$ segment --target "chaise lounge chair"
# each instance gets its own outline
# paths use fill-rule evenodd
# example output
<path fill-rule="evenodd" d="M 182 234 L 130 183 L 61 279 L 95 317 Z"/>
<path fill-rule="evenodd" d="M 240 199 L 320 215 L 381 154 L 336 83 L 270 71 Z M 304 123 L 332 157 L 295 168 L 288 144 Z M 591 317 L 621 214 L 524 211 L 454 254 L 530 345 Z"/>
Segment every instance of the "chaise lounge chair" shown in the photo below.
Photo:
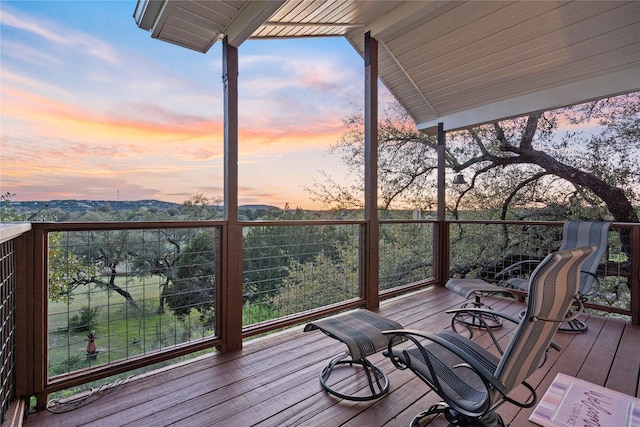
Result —
<path fill-rule="evenodd" d="M 563 239 L 559 251 L 594 245 L 596 250 L 583 265 L 579 288 L 580 298 L 584 304 L 590 296 L 597 294 L 600 284 L 596 271 L 608 247 L 608 234 L 611 222 L 565 221 L 563 228 Z M 469 299 L 473 297 L 473 301 L 461 307 L 472 306 L 478 308 L 487 308 L 482 301 L 483 296 L 494 294 L 508 294 L 510 288 L 527 292 L 529 287 L 529 279 L 525 277 L 542 261 L 538 260 L 524 260 L 505 268 L 496 274 L 496 279 L 506 280 L 505 285 L 497 285 L 488 283 L 480 279 L 455 278 L 448 281 L 445 287 Z M 500 320 L 489 316 L 469 316 L 463 312 L 454 317 L 454 322 L 462 323 L 468 326 L 496 328 L 501 325 Z M 587 331 L 587 325 L 579 319 L 561 325 L 560 330 L 567 332 L 583 332 Z"/>
<path fill-rule="evenodd" d="M 579 288 L 580 299 L 584 303 L 592 296 L 598 293 L 600 286 L 600 282 L 596 273 L 602 259 L 608 248 L 608 235 L 611 223 L 607 222 L 567 221 L 563 227 L 563 239 L 559 250 L 562 251 L 584 246 L 594 245 L 596 249 L 592 255 L 584 262 L 581 272 Z M 521 271 L 524 265 L 536 265 L 541 261 L 529 260 L 524 260 L 506 268 L 499 275 L 510 277 L 507 281 L 507 286 L 524 291 L 528 291 L 530 280 L 519 277 L 514 277 L 516 272 Z M 586 332 L 588 327 L 581 319 L 564 322 L 559 329 L 565 332 Z"/>

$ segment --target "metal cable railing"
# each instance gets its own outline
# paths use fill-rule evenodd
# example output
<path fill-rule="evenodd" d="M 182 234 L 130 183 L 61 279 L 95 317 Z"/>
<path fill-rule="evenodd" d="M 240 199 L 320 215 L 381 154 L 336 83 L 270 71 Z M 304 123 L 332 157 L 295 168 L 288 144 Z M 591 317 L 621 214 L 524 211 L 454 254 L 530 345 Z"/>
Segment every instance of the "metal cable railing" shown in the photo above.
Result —
<path fill-rule="evenodd" d="M 106 229 L 49 232 L 48 329 L 48 373 L 50 378 L 76 371 L 136 358 L 149 353 L 167 350 L 216 336 L 215 318 L 220 246 L 220 232 L 218 228 L 196 228 Z"/>
<path fill-rule="evenodd" d="M 4 422 L 5 414 L 14 395 L 16 378 L 15 368 L 16 322 L 15 316 L 16 306 L 16 258 L 14 240 L 11 240 L 0 243 L 0 320 L 1 324 L 0 331 L 0 353 L 1 357 L 0 364 L 0 384 L 1 418 Z"/>

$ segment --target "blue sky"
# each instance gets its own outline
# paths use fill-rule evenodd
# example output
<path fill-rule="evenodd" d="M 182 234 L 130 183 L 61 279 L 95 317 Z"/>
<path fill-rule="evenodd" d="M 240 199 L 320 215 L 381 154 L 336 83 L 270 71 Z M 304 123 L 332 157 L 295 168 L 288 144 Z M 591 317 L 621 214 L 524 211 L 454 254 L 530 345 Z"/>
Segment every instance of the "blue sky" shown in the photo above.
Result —
<path fill-rule="evenodd" d="M 138 28 L 133 18 L 136 1 L 1 1 L 1 137 L 0 192 L 16 194 L 15 200 L 81 199 L 114 200 L 158 199 L 181 203 L 198 193 L 217 198 L 223 194 L 222 129 L 223 116 L 221 46 L 217 42 L 206 55 L 150 38 L 151 34 Z M 282 207 L 288 202 L 292 207 L 317 208 L 304 189 L 322 169 L 339 179 L 346 176 L 346 168 L 327 149 L 341 137 L 343 119 L 363 103 L 363 64 L 359 56 L 344 38 L 249 41 L 239 47 L 240 135 L 240 204 L 266 203 Z"/>

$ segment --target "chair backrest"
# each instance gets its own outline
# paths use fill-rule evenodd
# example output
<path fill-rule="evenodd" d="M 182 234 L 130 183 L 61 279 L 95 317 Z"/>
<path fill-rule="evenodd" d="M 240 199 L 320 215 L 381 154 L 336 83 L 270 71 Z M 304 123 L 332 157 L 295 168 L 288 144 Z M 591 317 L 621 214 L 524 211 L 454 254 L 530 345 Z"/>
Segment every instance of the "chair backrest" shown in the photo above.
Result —
<path fill-rule="evenodd" d="M 541 363 L 554 335 L 578 293 L 578 285 L 581 267 L 584 261 L 595 251 L 595 247 L 589 246 L 570 250 L 555 252 L 548 255 L 533 272 L 530 278 L 530 282 L 527 308 L 523 317 L 505 351 L 498 365 L 495 375 L 505 387 L 509 390 L 524 381 Z"/>
<path fill-rule="evenodd" d="M 581 295 L 588 295 L 596 279 L 595 274 L 603 256 L 607 250 L 608 246 L 608 234 L 611 223 L 606 222 L 568 221 L 564 223 L 563 232 L 563 240 L 559 250 L 561 251 L 594 245 L 596 249 L 590 257 L 583 263 L 582 271 L 587 273 L 581 274 L 579 290 Z"/>

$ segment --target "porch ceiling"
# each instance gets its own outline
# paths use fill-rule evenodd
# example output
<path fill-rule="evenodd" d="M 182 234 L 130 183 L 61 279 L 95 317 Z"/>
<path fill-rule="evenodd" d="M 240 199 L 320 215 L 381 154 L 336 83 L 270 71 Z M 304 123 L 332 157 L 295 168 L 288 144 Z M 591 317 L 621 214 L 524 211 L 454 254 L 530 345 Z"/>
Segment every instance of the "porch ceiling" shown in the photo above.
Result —
<path fill-rule="evenodd" d="M 448 131 L 534 112 L 640 90 L 640 1 L 561 2 L 555 1 L 364 1 L 285 0 L 281 1 L 139 0 L 133 16 L 140 28 L 151 31 L 152 37 L 205 53 L 218 40 L 227 35 L 230 43 L 236 47 L 249 38 L 279 38 L 344 36 L 363 57 L 365 31 L 379 41 L 379 77 L 413 117 L 419 130 L 433 131 L 440 121 Z"/>

